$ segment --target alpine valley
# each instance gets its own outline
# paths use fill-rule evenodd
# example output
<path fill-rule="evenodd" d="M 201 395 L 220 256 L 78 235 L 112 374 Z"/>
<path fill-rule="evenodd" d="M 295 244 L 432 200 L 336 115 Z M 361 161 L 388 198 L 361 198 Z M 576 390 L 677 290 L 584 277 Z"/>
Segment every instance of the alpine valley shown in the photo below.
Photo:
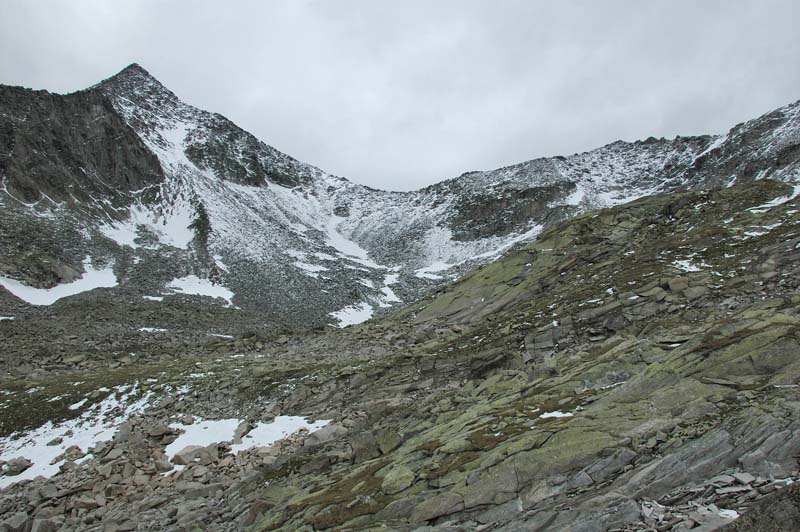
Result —
<path fill-rule="evenodd" d="M 171 530 L 576 530 L 792 530 L 800 520 L 800 199 L 800 101 L 734 127 L 725 134 L 613 143 L 585 153 L 536 159 L 491 171 L 473 171 L 413 192 L 388 192 L 352 183 L 279 152 L 226 119 L 183 102 L 138 64 L 88 89 L 63 95 L 0 84 L 0 529 L 17 532 Z"/>

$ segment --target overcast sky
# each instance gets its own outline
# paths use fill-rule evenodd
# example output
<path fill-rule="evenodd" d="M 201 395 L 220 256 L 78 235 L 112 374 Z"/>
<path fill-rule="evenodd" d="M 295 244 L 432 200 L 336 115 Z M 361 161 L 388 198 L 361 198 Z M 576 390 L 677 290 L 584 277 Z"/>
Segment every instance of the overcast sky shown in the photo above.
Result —
<path fill-rule="evenodd" d="M 137 61 L 186 102 L 225 115 L 272 146 L 325 170 L 374 187 L 401 190 L 415 188 L 478 169 L 490 169 L 541 156 L 575 153 L 623 139 L 725 132 L 730 126 L 800 98 L 800 0 L 578 1 L 363 1 L 307 0 L 232 2 L 209 1 L 3 0 L 0 9 L 0 83 L 69 92 L 89 86 Z"/>

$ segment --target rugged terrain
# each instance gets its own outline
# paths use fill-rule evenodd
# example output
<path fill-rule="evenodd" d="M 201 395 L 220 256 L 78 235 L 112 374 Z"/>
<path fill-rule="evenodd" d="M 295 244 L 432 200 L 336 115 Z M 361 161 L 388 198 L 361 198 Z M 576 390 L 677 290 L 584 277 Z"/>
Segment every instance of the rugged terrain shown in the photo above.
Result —
<path fill-rule="evenodd" d="M 538 237 L 417 302 L 369 323 L 336 330 L 237 335 L 235 339 L 217 338 L 207 353 L 188 353 L 157 360 L 133 360 L 110 371 L 102 360 L 84 359 L 81 371 L 41 367 L 39 376 L 10 380 L 0 387 L 4 455 L 0 512 L 7 530 L 328 530 L 714 530 L 729 524 L 730 530 L 791 530 L 797 516 L 796 487 L 800 449 L 800 335 L 800 187 L 760 179 L 725 188 L 654 195 L 549 225 Z M 243 442 L 256 441 L 272 419 L 288 423 L 290 415 L 320 422 L 275 444 L 240 451 Z M 55 476 L 15 482 L 41 466 L 23 442 L 32 436 L 51 443 Z M 230 420 L 213 443 L 177 450 L 169 446 L 210 420 Z M 104 430 L 109 443 L 72 444 L 87 425 Z"/>
<path fill-rule="evenodd" d="M 790 530 L 798 515 L 800 279 L 800 101 L 734 127 L 724 135 L 616 142 L 586 153 L 537 159 L 491 171 L 471 172 L 414 192 L 389 192 L 358 185 L 282 154 L 221 116 L 187 105 L 137 64 L 88 89 L 65 95 L 0 85 L 0 529 L 13 531 L 90 530 L 716 530 Z"/>
<path fill-rule="evenodd" d="M 147 327 L 181 329 L 169 317 L 194 314 L 196 306 L 182 304 L 203 295 L 222 296 L 227 304 L 242 310 L 242 323 L 253 322 L 248 312 L 257 312 L 260 327 L 273 329 L 353 324 L 406 304 L 498 257 L 516 243 L 531 241 L 546 227 L 580 213 L 660 192 L 716 187 L 763 178 L 790 181 L 799 174 L 800 102 L 739 125 L 725 135 L 616 142 L 586 153 L 537 159 L 491 171 L 471 172 L 417 191 L 392 193 L 355 184 L 280 153 L 223 117 L 185 104 L 138 64 L 92 87 L 68 96 L 0 85 L 0 279 L 5 289 L 0 294 L 6 317 L 23 316 L 37 329 L 49 320 L 49 310 L 25 304 L 45 289 L 60 289 L 82 279 L 89 283 L 105 271 L 108 299 L 120 307 L 88 342 L 113 350 L 114 336 L 125 334 L 129 317 L 141 322 L 156 317 Z"/>

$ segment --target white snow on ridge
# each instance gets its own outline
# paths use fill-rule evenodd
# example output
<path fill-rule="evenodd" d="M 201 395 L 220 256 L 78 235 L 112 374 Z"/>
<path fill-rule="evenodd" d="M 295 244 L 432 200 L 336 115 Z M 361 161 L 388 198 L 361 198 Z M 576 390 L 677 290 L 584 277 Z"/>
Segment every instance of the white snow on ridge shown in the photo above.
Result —
<path fill-rule="evenodd" d="M 339 321 L 338 327 L 341 328 L 351 325 L 359 324 L 368 320 L 372 317 L 374 310 L 372 306 L 364 301 L 344 308 L 329 314 Z"/>
<path fill-rule="evenodd" d="M 728 134 L 724 134 L 726 135 L 721 135 L 716 138 L 705 150 L 695 156 L 692 162 L 693 163 L 698 159 L 703 156 L 715 150 L 721 146 L 726 142 L 728 138 Z"/>
<path fill-rule="evenodd" d="M 85 272 L 81 277 L 70 283 L 60 284 L 48 289 L 40 289 L 28 286 L 16 280 L 0 276 L 0 284 L 15 296 L 33 305 L 50 305 L 63 298 L 102 287 L 114 287 L 118 285 L 118 281 L 111 265 L 103 269 L 96 269 L 92 266 L 90 256 L 83 261 Z"/>
<path fill-rule="evenodd" d="M 183 294 L 206 296 L 223 299 L 227 302 L 227 306 L 233 306 L 232 300 L 234 293 L 227 288 L 221 285 L 214 285 L 210 280 L 198 278 L 196 275 L 188 275 L 186 277 L 175 279 L 168 284 L 167 288 Z"/>

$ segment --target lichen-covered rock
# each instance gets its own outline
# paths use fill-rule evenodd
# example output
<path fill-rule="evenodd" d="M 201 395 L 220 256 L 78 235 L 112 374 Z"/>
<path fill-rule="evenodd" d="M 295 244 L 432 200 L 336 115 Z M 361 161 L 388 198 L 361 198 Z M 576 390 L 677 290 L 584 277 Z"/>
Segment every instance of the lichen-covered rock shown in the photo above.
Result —
<path fill-rule="evenodd" d="M 415 479 L 415 475 L 407 466 L 399 465 L 391 468 L 383 479 L 381 486 L 382 491 L 388 495 L 393 495 L 403 491 L 412 485 Z"/>

